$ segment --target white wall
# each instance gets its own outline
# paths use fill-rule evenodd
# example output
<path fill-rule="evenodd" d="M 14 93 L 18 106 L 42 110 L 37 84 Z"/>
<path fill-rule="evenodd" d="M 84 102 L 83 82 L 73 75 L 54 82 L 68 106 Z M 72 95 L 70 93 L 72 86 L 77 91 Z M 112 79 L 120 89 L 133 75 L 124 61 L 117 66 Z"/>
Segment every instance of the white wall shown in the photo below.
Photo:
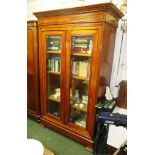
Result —
<path fill-rule="evenodd" d="M 127 80 L 127 61 L 126 59 L 127 55 L 126 44 L 127 38 L 126 33 L 123 33 L 121 29 L 122 21 L 120 21 L 119 24 L 119 26 L 117 30 L 115 48 L 113 62 L 112 72 L 111 77 L 111 81 L 110 86 L 113 96 L 117 97 L 118 92 L 119 88 L 115 86 L 118 85 L 121 80 Z M 27 20 L 37 20 L 37 19 L 33 14 L 33 12 L 37 12 L 41 11 L 52 10 L 63 8 L 66 8 L 80 6 L 94 4 L 106 2 L 108 2 L 111 0 L 86 0 L 83 2 L 84 1 L 74 0 L 55 0 L 57 1 L 51 0 L 28 0 L 27 7 Z M 108 140 L 108 144 L 113 146 L 115 147 L 119 147 L 123 142 L 125 138 L 126 140 L 126 129 L 124 129 L 121 127 L 119 127 L 111 126 L 109 131 Z M 127 111 L 123 109 L 121 109 L 117 107 L 115 110 L 116 112 L 125 113 L 125 115 Z M 121 2 L 120 1 L 122 0 L 113 0 L 114 4 L 115 4 L 119 7 Z M 121 52 L 120 62 L 118 66 L 120 52 L 121 50 Z M 123 42 L 122 39 L 122 34 L 123 36 Z M 121 47 L 122 45 L 122 49 Z"/>
<path fill-rule="evenodd" d="M 127 32 L 123 32 L 122 28 L 120 28 L 124 25 L 125 25 L 123 21 L 121 20 L 120 19 L 116 35 L 115 47 L 113 61 L 112 71 L 110 85 L 111 90 L 114 97 L 117 97 L 118 95 L 119 87 L 118 87 L 120 82 L 123 80 L 126 80 L 127 82 Z"/>

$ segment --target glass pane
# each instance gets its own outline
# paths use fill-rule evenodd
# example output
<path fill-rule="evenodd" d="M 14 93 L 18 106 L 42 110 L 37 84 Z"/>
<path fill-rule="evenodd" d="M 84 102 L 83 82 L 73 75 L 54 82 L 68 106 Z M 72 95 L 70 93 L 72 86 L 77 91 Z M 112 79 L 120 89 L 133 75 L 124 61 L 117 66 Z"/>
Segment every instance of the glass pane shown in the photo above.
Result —
<path fill-rule="evenodd" d="M 47 66 L 47 109 L 48 113 L 49 113 L 55 116 L 60 117 L 60 98 L 61 94 L 60 83 L 61 59 L 61 55 L 59 54 L 57 54 L 61 52 L 61 37 L 59 36 L 48 36 L 46 41 L 47 43 L 47 57 L 46 55 L 47 62 L 46 60 Z"/>
<path fill-rule="evenodd" d="M 88 102 L 88 87 L 90 75 L 90 70 L 91 56 L 93 43 L 92 42 L 92 36 L 73 36 L 72 39 L 71 59 L 71 76 L 70 95 L 70 121 L 75 124 L 84 128 L 86 127 L 87 110 Z"/>

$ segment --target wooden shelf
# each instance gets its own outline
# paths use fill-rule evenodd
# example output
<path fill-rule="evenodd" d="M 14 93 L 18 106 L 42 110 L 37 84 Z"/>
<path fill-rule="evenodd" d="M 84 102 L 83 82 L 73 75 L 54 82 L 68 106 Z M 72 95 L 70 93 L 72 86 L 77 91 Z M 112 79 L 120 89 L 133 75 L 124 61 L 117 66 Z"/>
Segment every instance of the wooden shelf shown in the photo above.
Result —
<path fill-rule="evenodd" d="M 62 52 L 52 51 L 47 51 L 47 54 L 56 54 L 60 55 L 61 53 Z"/>
<path fill-rule="evenodd" d="M 82 108 L 81 108 L 78 106 L 72 105 L 74 106 L 70 106 L 73 108 L 84 112 L 87 112 L 87 107 L 85 106 Z"/>
<path fill-rule="evenodd" d="M 78 56 L 87 57 L 91 57 L 91 54 L 87 54 L 79 53 L 72 53 L 72 56 Z"/>
<path fill-rule="evenodd" d="M 89 81 L 89 78 L 80 77 L 78 76 L 72 75 L 72 78 L 79 80 Z"/>
<path fill-rule="evenodd" d="M 54 101 L 60 103 L 60 99 L 54 98 L 53 96 L 49 96 L 48 99 L 52 101 Z"/>
<path fill-rule="evenodd" d="M 49 75 L 50 74 L 60 75 L 62 73 L 58 72 L 48 71 Z"/>

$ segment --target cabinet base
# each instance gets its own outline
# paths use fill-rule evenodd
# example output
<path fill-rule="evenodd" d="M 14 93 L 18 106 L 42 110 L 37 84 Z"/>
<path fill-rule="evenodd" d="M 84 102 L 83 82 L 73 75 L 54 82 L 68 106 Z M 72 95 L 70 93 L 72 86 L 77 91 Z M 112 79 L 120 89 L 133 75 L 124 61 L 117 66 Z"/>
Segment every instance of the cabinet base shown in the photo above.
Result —
<path fill-rule="evenodd" d="M 42 116 L 40 119 L 40 123 L 44 125 L 44 126 L 52 129 L 58 132 L 59 132 L 64 135 L 82 144 L 83 145 L 88 146 L 86 147 L 90 149 L 88 150 L 92 150 L 93 149 L 93 145 L 94 141 L 89 137 L 88 137 L 79 131 L 78 133 L 78 131 L 74 132 L 75 130 L 73 132 L 73 129 L 68 127 L 68 126 L 61 123 L 57 123 L 52 121 L 51 120 L 46 118 L 47 117 Z"/>
<path fill-rule="evenodd" d="M 45 128 L 44 124 L 40 123 L 40 127 L 43 128 Z"/>
<path fill-rule="evenodd" d="M 39 122 L 40 122 L 40 116 L 42 115 L 37 114 L 37 113 L 30 110 L 27 110 L 27 113 L 28 117 L 29 117 Z"/>
<path fill-rule="evenodd" d="M 88 146 L 84 148 L 86 149 L 86 150 L 92 153 L 93 152 L 93 148 L 91 148 Z"/>

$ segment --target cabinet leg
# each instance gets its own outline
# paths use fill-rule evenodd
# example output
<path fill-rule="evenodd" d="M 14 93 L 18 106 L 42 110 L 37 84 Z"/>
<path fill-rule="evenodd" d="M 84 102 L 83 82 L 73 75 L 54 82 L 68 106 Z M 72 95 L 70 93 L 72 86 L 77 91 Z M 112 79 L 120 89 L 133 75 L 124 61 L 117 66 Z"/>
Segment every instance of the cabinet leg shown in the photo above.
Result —
<path fill-rule="evenodd" d="M 93 152 L 93 148 L 92 148 L 88 146 L 86 146 L 85 149 L 90 152 Z"/>
<path fill-rule="evenodd" d="M 40 123 L 40 127 L 43 128 L 45 128 L 44 124 Z"/>

